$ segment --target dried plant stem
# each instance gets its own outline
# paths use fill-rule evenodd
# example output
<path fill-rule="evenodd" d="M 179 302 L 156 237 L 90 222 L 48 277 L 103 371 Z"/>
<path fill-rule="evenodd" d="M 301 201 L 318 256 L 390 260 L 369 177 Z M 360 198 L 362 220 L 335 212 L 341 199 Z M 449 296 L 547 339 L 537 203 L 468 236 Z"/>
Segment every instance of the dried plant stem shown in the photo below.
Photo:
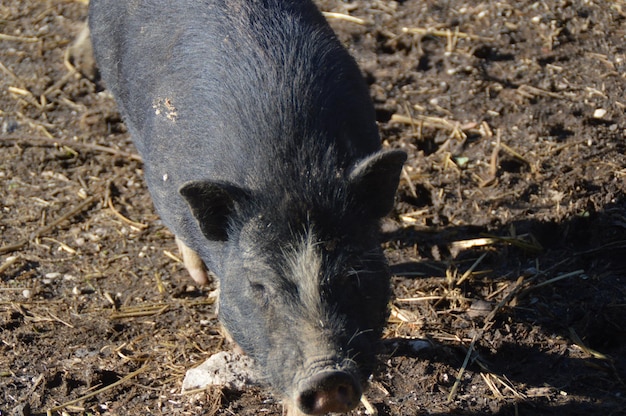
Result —
<path fill-rule="evenodd" d="M 464 281 L 470 277 L 472 273 L 476 268 L 482 261 L 486 256 L 489 252 L 484 252 L 472 265 L 459 279 L 456 283 L 457 287 L 461 285 Z"/>
<path fill-rule="evenodd" d="M 69 140 L 58 139 L 46 133 L 46 137 L 37 136 L 19 137 L 12 136 L 6 137 L 1 137 L 0 140 L 12 141 L 29 141 L 44 142 L 53 145 L 66 146 L 70 148 L 76 147 L 115 155 L 142 162 L 142 159 L 139 155 L 131 153 L 100 145 Z"/>
<path fill-rule="evenodd" d="M 144 229 L 148 228 L 148 225 L 141 223 L 133 221 L 121 214 L 114 206 L 112 200 L 109 195 L 108 197 L 107 195 L 107 204 L 109 208 L 113 211 L 114 215 L 120 219 L 124 222 L 128 223 L 132 227 L 134 227 L 138 229 Z"/>
<path fill-rule="evenodd" d="M 74 404 L 88 399 L 123 384 L 129 380 L 140 374 L 148 370 L 148 365 L 144 365 L 144 366 L 137 370 L 129 374 L 123 378 L 115 382 L 100 389 L 94 391 L 78 398 L 49 409 L 46 412 L 48 416 L 51 416 L 53 412 L 63 409 Z"/>
<path fill-rule="evenodd" d="M 0 265 L 0 274 L 3 273 L 7 270 L 20 259 L 16 256 L 10 256 L 12 257 L 8 257 L 5 261 L 4 264 Z"/>
<path fill-rule="evenodd" d="M 447 398 L 447 402 L 449 403 L 453 400 L 455 396 L 461 381 L 462 376 L 469 362 L 469 360 L 474 350 L 474 346 L 477 338 L 478 338 L 478 334 L 474 336 L 471 342 L 466 355 L 463 363 L 457 374 L 454 384 Z"/>
<path fill-rule="evenodd" d="M 447 38 L 452 36 L 458 38 L 464 38 L 472 40 L 492 41 L 494 39 L 490 37 L 484 37 L 470 34 L 458 31 L 452 31 L 448 29 L 443 29 L 445 30 L 430 28 L 404 27 L 401 29 L 403 33 L 423 35 L 427 35 L 439 37 L 445 37 Z"/>
<path fill-rule="evenodd" d="M 323 15 L 328 19 L 335 19 L 342 20 L 361 25 L 365 25 L 367 23 L 365 20 L 347 14 L 334 12 L 322 12 Z"/>
<path fill-rule="evenodd" d="M 36 37 L 17 36 L 5 34 L 0 33 L 0 40 L 13 41 L 23 42 L 28 43 L 35 43 L 39 41 L 40 39 Z"/>
<path fill-rule="evenodd" d="M 94 195 L 86 199 L 81 203 L 72 209 L 49 224 L 36 230 L 36 231 L 31 234 L 29 238 L 20 241 L 14 244 L 0 247 L 0 254 L 3 254 L 19 250 L 27 246 L 30 242 L 52 230 L 64 221 L 76 215 L 81 212 L 89 206 L 97 199 Z"/>

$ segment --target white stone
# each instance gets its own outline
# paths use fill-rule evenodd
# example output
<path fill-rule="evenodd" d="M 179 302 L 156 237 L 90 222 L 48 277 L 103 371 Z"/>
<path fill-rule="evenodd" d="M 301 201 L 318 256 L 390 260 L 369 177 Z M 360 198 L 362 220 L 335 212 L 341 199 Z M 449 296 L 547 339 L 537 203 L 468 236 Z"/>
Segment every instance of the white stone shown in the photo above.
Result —
<path fill-rule="evenodd" d="M 606 109 L 599 108 L 595 110 L 593 114 L 593 117 L 597 119 L 602 119 L 606 115 L 607 111 Z"/>
<path fill-rule="evenodd" d="M 249 357 L 231 352 L 224 351 L 215 354 L 210 357 L 203 363 L 199 366 L 188 370 L 183 381 L 182 390 L 183 393 L 192 390 L 201 389 L 211 386 L 221 386 L 233 390 L 241 390 L 248 386 L 254 385 L 258 384 L 256 375 L 253 369 L 253 361 Z"/>

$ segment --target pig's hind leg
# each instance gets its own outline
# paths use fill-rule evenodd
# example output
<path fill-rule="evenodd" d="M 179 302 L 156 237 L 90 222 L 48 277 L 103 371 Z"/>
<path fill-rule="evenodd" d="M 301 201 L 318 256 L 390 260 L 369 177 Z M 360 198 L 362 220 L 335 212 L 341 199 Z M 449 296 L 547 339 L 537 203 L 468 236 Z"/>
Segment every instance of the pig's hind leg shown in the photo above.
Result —
<path fill-rule="evenodd" d="M 194 281 L 200 285 L 206 285 L 209 281 L 209 276 L 205 265 L 203 261 L 197 253 L 186 245 L 177 237 L 176 242 L 179 250 L 182 256 L 184 265 Z"/>

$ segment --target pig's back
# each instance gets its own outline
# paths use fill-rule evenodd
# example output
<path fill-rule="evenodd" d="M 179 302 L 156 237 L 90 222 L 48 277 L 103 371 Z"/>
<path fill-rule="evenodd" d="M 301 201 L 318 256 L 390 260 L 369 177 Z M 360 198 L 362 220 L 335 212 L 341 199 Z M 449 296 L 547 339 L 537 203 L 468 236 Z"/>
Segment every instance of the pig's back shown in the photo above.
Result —
<path fill-rule="evenodd" d="M 315 171 L 314 165 L 328 163 L 329 148 L 339 173 L 356 160 L 376 151 L 380 145 L 369 96 L 356 64 L 341 46 L 315 6 L 308 1 L 252 0 L 192 1 L 142 1 L 92 0 L 90 4 L 90 24 L 96 57 L 105 83 L 114 95 L 145 164 L 146 177 L 157 209 L 166 224 L 180 237 L 198 231 L 178 190 L 183 183 L 199 179 L 221 180 L 254 190 L 263 190 L 279 178 L 290 187 L 299 187 L 299 181 L 312 180 L 303 173 Z"/>

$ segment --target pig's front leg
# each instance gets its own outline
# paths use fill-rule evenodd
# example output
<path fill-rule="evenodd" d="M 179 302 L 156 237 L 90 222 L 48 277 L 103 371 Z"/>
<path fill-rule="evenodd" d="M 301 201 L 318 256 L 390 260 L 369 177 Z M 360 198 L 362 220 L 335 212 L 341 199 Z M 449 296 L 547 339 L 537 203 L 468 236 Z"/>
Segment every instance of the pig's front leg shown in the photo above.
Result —
<path fill-rule="evenodd" d="M 181 255 L 182 256 L 184 265 L 192 278 L 198 285 L 207 285 L 209 281 L 208 273 L 205 265 L 203 261 L 195 251 L 190 248 L 177 237 L 176 238 L 176 242 Z"/>

